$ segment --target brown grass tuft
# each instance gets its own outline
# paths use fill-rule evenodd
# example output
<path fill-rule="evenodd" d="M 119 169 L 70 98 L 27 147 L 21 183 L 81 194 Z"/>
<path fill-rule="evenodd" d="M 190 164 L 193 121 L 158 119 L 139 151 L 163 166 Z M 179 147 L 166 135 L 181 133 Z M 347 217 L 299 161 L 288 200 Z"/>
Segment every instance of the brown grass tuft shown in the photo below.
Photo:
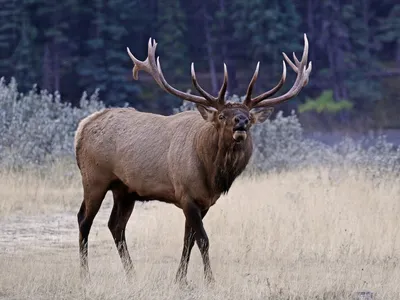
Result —
<path fill-rule="evenodd" d="M 54 166 L 46 177 L 34 172 L 20 174 L 3 172 L 0 176 L 0 278 L 0 299 L 351 299 L 359 291 L 372 291 L 375 299 L 398 299 L 400 295 L 400 268 L 399 264 L 400 238 L 400 179 L 382 175 L 372 179 L 360 171 L 351 170 L 313 169 L 261 176 L 255 179 L 243 178 L 236 181 L 228 195 L 220 199 L 204 220 L 211 244 L 210 252 L 212 266 L 217 283 L 213 289 L 207 289 L 203 284 L 201 259 L 197 248 L 193 251 L 188 276 L 191 283 L 190 289 L 182 291 L 173 284 L 182 246 L 184 218 L 182 212 L 173 206 L 156 202 L 145 204 L 138 203 L 128 225 L 127 234 L 128 246 L 136 268 L 136 274 L 131 282 L 126 281 L 120 261 L 107 226 L 112 201 L 108 195 L 99 214 L 95 220 L 89 239 L 89 263 L 92 280 L 87 286 L 81 283 L 79 277 L 77 212 L 82 198 L 78 170 L 67 171 L 65 166 Z"/>

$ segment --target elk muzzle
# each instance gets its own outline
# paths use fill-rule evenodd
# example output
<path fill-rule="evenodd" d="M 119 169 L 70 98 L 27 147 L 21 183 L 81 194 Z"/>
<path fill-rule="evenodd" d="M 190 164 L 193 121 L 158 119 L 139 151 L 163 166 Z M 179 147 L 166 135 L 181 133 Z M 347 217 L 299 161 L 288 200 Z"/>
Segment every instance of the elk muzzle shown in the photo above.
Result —
<path fill-rule="evenodd" d="M 246 117 L 242 116 L 236 116 L 234 119 L 235 125 L 233 129 L 233 138 L 236 142 L 240 142 L 246 140 L 247 136 L 247 129 L 249 121 L 250 120 Z"/>

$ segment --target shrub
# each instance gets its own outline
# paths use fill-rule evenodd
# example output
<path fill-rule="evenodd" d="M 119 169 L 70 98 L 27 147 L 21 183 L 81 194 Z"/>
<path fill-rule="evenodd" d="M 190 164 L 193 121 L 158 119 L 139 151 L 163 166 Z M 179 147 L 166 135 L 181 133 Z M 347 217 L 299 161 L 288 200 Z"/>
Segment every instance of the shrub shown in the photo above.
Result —
<path fill-rule="evenodd" d="M 5 79 L 1 77 L 0 82 L 0 164 L 4 167 L 19 168 L 25 166 L 39 166 L 50 160 L 51 161 L 58 158 L 66 156 L 70 156 L 74 154 L 73 143 L 74 133 L 78 124 L 79 120 L 93 112 L 104 107 L 103 103 L 98 100 L 97 91 L 89 97 L 84 92 L 80 100 L 80 108 L 73 107 L 68 103 L 63 103 L 58 93 L 51 94 L 44 90 L 38 91 L 35 85 L 25 96 L 17 91 L 17 83 L 13 77 L 7 86 Z"/>
<path fill-rule="evenodd" d="M 51 162 L 61 158 L 72 159 L 74 154 L 73 143 L 75 131 L 80 120 L 93 112 L 106 107 L 98 98 L 97 91 L 89 97 L 85 92 L 82 96 L 78 108 L 62 102 L 59 93 L 50 94 L 46 91 L 38 91 L 35 86 L 25 95 L 18 92 L 17 84 L 13 78 L 8 85 L 2 77 L 0 84 L 0 166 L 10 168 L 33 167 L 37 168 L 45 166 L 47 162 Z M 255 149 L 248 170 L 255 170 L 263 172 L 285 170 L 313 165 L 322 165 L 348 167 L 353 166 L 376 172 L 395 172 L 400 173 L 400 149 L 387 142 L 384 136 L 371 136 L 359 141 L 346 138 L 334 146 L 329 146 L 317 141 L 308 139 L 304 136 L 303 129 L 294 111 L 288 116 L 283 116 L 282 112 L 278 112 L 274 118 L 252 128 Z M 174 109 L 174 113 L 187 110 L 195 110 L 195 104 L 186 101 L 179 107 Z M 244 100 L 233 94 L 228 100 L 235 102 Z"/>
<path fill-rule="evenodd" d="M 323 91 L 321 95 L 315 99 L 307 98 L 305 103 L 299 105 L 299 112 L 301 113 L 308 112 L 312 112 L 332 114 L 347 110 L 351 110 L 353 107 L 353 103 L 347 100 L 335 101 L 333 97 L 333 90 L 327 90 Z"/>
<path fill-rule="evenodd" d="M 255 147 L 249 168 L 250 170 L 263 172 L 274 171 L 279 171 L 310 166 L 323 165 L 333 167 L 350 167 L 363 168 L 366 172 L 370 170 L 374 172 L 393 172 L 400 173 L 400 148 L 395 146 L 387 141 L 384 135 L 364 137 L 362 140 L 356 140 L 349 138 L 345 138 L 337 144 L 330 146 L 316 140 L 305 138 L 303 129 L 296 115 L 293 111 L 290 115 L 285 117 L 280 110 L 274 118 L 253 127 L 252 132 Z M 184 102 L 181 107 L 175 109 L 175 113 L 182 111 L 195 109 L 195 104 L 188 102 Z M 239 97 L 234 95 L 227 100 L 234 102 L 243 101 L 245 97 Z"/>

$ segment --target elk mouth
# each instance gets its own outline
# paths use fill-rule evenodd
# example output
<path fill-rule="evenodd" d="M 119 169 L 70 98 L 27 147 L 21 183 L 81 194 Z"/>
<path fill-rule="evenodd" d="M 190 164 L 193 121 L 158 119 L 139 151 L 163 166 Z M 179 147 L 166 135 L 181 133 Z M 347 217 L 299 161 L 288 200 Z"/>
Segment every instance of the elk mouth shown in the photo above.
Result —
<path fill-rule="evenodd" d="M 233 138 L 236 142 L 240 142 L 246 140 L 247 136 L 247 131 L 243 129 L 239 128 L 240 129 L 234 130 L 233 137 Z"/>

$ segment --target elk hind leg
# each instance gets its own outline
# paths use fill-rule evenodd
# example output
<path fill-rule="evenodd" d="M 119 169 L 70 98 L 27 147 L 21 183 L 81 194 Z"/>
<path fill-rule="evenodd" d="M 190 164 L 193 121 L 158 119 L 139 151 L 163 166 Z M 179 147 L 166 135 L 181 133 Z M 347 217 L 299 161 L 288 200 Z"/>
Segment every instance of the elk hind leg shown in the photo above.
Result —
<path fill-rule="evenodd" d="M 80 258 L 81 276 L 87 278 L 89 270 L 88 265 L 88 236 L 95 217 L 99 210 L 106 193 L 107 193 L 107 188 L 99 189 L 98 187 L 102 185 L 84 185 L 84 198 L 77 216 L 79 228 L 79 248 Z M 92 187 L 92 186 L 96 188 L 91 189 L 88 187 Z"/>
<path fill-rule="evenodd" d="M 135 201 L 138 195 L 135 193 L 129 193 L 127 188 L 123 183 L 119 182 L 113 185 L 112 189 L 114 200 L 112 211 L 109 219 L 108 226 L 112 235 L 124 268 L 127 275 L 131 274 L 133 270 L 133 266 L 132 262 L 127 246 L 125 235 L 125 231 L 127 223 L 131 215 L 134 208 Z"/>

